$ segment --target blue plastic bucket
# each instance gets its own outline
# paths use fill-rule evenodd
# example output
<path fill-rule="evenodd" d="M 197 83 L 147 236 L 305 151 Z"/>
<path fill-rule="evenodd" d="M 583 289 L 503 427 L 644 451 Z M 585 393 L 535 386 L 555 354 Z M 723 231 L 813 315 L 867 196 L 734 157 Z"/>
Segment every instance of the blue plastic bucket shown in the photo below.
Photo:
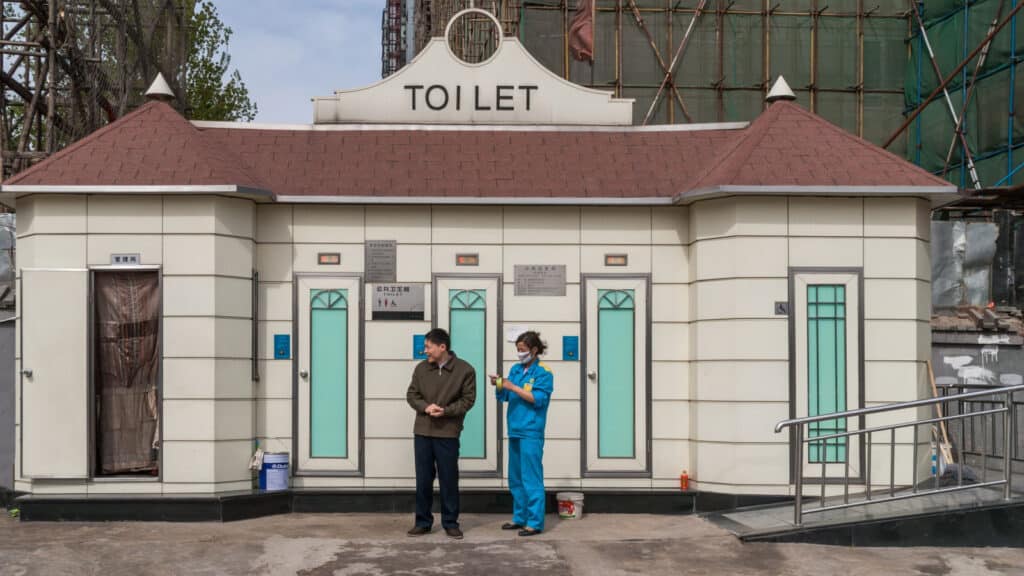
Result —
<path fill-rule="evenodd" d="M 289 486 L 289 457 L 288 453 L 265 453 L 263 457 L 263 462 L 259 473 L 258 484 L 260 490 L 271 491 L 278 491 L 287 490 Z"/>

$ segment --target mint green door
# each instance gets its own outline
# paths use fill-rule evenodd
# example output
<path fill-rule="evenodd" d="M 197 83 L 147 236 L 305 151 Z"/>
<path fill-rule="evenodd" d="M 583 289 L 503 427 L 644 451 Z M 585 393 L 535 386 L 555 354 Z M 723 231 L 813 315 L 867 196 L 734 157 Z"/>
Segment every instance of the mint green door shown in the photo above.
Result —
<path fill-rule="evenodd" d="M 499 469 L 499 419 L 497 403 L 486 376 L 500 371 L 498 352 L 498 310 L 500 279 L 496 276 L 436 276 L 434 285 L 435 295 L 434 325 L 449 331 L 452 341 L 452 349 L 458 357 L 472 365 L 476 373 L 476 402 L 466 416 L 460 439 L 460 469 L 470 475 L 495 475 Z"/>
<path fill-rule="evenodd" d="M 310 409 L 311 458 L 348 458 L 347 420 L 348 416 L 347 395 L 349 383 L 348 378 L 348 355 L 349 293 L 346 289 L 324 290 L 314 290 L 310 291 Z"/>
<path fill-rule="evenodd" d="M 486 457 L 486 437 L 485 428 L 487 421 L 483 400 L 485 395 L 486 365 L 486 350 L 488 342 L 486 315 L 486 289 L 466 290 L 453 288 L 448 290 L 450 329 L 453 350 L 457 351 L 458 356 L 472 365 L 476 373 L 476 397 L 478 401 L 465 416 L 463 433 L 460 438 L 460 457 L 480 459 Z"/>
<path fill-rule="evenodd" d="M 597 395 L 598 413 L 598 458 L 634 458 L 636 446 L 635 398 L 637 384 L 635 366 L 636 362 L 635 337 L 636 314 L 634 289 L 617 290 L 599 289 L 597 309 L 598 373 L 601 377 Z"/>
<path fill-rule="evenodd" d="M 581 360 L 584 371 L 585 434 L 584 441 L 586 475 L 599 476 L 603 473 L 614 475 L 625 473 L 642 475 L 650 473 L 649 442 L 649 355 L 648 280 L 642 277 L 590 277 L 584 279 L 585 343 Z"/>
<path fill-rule="evenodd" d="M 794 337 L 791 353 L 795 396 L 793 402 L 796 417 L 825 415 L 861 407 L 860 312 L 860 276 L 856 271 L 807 271 L 795 270 L 792 281 L 792 318 Z M 820 478 L 823 466 L 827 478 L 845 478 L 847 471 L 852 479 L 861 475 L 861 447 L 858 437 L 831 438 L 816 442 L 812 438 L 856 430 L 860 424 L 857 419 L 834 418 L 813 424 L 808 428 L 802 467 L 804 477 L 809 479 Z"/>
<path fill-rule="evenodd" d="M 807 286 L 807 334 L 808 396 L 807 415 L 813 416 L 847 411 L 846 347 L 846 290 L 844 285 L 826 284 L 812 284 Z M 808 446 L 809 460 L 813 463 L 834 463 L 846 461 L 846 438 L 831 438 L 818 443 L 811 442 Z M 809 437 L 827 436 L 846 431 L 846 419 L 835 419 L 810 424 L 808 432 Z"/>
<path fill-rule="evenodd" d="M 299 275 L 296 279 L 297 319 L 294 337 L 296 341 L 294 362 L 297 387 L 296 453 L 295 460 L 299 471 L 330 472 L 346 475 L 358 474 L 360 466 L 360 329 L 361 281 L 358 277 Z"/>

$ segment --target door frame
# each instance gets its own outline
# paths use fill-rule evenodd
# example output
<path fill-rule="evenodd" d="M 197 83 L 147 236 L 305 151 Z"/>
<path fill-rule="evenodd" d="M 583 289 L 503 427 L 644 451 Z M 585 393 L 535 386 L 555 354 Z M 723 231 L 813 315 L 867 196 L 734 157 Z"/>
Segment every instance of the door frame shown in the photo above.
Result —
<path fill-rule="evenodd" d="M 618 274 L 596 273 L 580 275 L 580 408 L 581 412 L 580 445 L 580 469 L 582 478 L 651 478 L 653 469 L 652 454 L 652 327 L 652 275 L 648 273 L 629 273 Z M 645 380 L 645 402 L 643 408 L 646 412 L 644 433 L 646 437 L 645 447 L 646 451 L 645 469 L 636 471 L 593 471 L 588 468 L 587 458 L 588 402 L 587 388 L 588 314 L 587 286 L 588 280 L 643 280 L 645 284 L 645 348 L 644 352 Z"/>
<path fill-rule="evenodd" d="M 292 450 L 289 464 L 292 477 L 363 477 L 365 473 L 365 324 L 365 283 L 363 273 L 325 272 L 298 272 L 293 274 L 292 307 L 292 340 L 291 344 L 292 382 Z M 305 278 L 335 278 L 356 279 L 358 286 L 358 300 L 356 321 L 358 322 L 358 360 L 357 364 L 359 372 L 357 397 L 358 431 L 358 461 L 356 470 L 327 471 L 323 470 L 304 470 L 299 468 L 299 370 L 300 330 L 299 281 Z"/>
<path fill-rule="evenodd" d="M 502 336 L 504 317 L 503 311 L 504 303 L 503 297 L 504 277 L 502 273 L 433 273 L 431 277 L 431 315 L 430 322 L 431 328 L 437 328 L 438 310 L 438 280 L 449 278 L 460 280 L 487 279 L 496 281 L 497 289 L 495 347 L 493 351 L 496 355 L 499 374 L 504 376 L 503 340 Z M 496 456 L 496 466 L 494 470 L 478 471 L 460 471 L 459 475 L 463 478 L 503 478 L 504 472 L 504 427 L 502 403 L 497 402 L 495 410 Z M 485 383 L 485 391 L 490 392 Z"/>
<path fill-rule="evenodd" d="M 789 412 L 789 419 L 797 418 L 797 384 L 796 311 L 793 307 L 796 301 L 796 277 L 801 274 L 855 274 L 858 289 L 857 304 L 858 317 L 856 320 L 858 332 L 857 344 L 858 350 L 858 388 L 857 395 L 861 408 L 865 402 L 865 360 L 864 355 L 865 343 L 864 322 L 865 316 L 864 271 L 863 267 L 789 267 L 788 272 L 788 302 L 790 307 L 788 316 Z M 803 463 L 796 460 L 796 427 L 789 427 L 789 484 L 794 485 L 798 474 L 803 474 Z M 857 476 L 850 476 L 850 483 L 864 484 L 865 480 L 866 447 L 862 446 L 857 459 Z M 824 485 L 842 485 L 846 480 L 842 477 L 825 477 Z M 803 485 L 822 485 L 821 477 L 802 477 Z M 857 416 L 857 427 L 862 430 L 865 426 L 865 415 Z"/>
<path fill-rule="evenodd" d="M 134 265 L 124 266 L 101 265 L 88 267 L 88 339 L 87 343 L 88 357 L 88 417 L 89 481 L 98 482 L 162 482 L 164 475 L 165 438 L 164 433 L 165 420 L 164 415 L 164 352 L 165 340 L 164 335 L 164 279 L 161 265 Z M 117 475 L 104 476 L 96 474 L 95 372 L 95 307 L 96 303 L 95 280 L 96 272 L 156 272 L 158 284 L 159 306 L 158 335 L 159 363 L 157 373 L 157 399 L 159 444 L 158 457 L 158 475 L 154 477 L 136 477 Z"/>

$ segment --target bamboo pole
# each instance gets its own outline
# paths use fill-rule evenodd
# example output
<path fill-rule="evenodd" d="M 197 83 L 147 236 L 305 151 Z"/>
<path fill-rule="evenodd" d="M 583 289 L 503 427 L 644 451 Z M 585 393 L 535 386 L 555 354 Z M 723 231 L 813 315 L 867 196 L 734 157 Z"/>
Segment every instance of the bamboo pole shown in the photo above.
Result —
<path fill-rule="evenodd" d="M 664 74 L 672 91 L 682 110 L 683 114 L 688 122 L 694 122 L 688 111 L 682 96 L 679 92 L 674 81 L 673 74 L 668 68 L 655 42 L 640 13 L 634 0 L 628 0 L 630 8 L 631 8 L 637 25 L 643 31 L 654 54 Z"/>
<path fill-rule="evenodd" d="M 668 80 L 674 73 L 680 59 L 687 45 L 693 29 L 703 10 L 708 0 L 700 0 L 700 2 L 695 10 L 694 16 L 691 20 L 689 25 L 670 64 L 668 73 L 662 81 L 649 109 L 643 121 L 643 125 L 647 125 L 658 102 Z"/>

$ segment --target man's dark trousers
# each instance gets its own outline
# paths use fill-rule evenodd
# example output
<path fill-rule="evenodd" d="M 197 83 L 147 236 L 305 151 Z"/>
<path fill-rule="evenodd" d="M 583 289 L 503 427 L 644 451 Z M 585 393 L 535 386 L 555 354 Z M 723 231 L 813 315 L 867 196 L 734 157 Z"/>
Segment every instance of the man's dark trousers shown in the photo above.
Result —
<path fill-rule="evenodd" d="M 416 478 L 416 525 L 430 528 L 433 524 L 433 515 L 431 511 L 433 500 L 433 484 L 436 472 L 440 488 L 442 523 L 443 528 L 457 528 L 459 512 L 458 466 L 459 446 L 459 438 L 446 438 L 415 435 L 414 443 Z"/>

